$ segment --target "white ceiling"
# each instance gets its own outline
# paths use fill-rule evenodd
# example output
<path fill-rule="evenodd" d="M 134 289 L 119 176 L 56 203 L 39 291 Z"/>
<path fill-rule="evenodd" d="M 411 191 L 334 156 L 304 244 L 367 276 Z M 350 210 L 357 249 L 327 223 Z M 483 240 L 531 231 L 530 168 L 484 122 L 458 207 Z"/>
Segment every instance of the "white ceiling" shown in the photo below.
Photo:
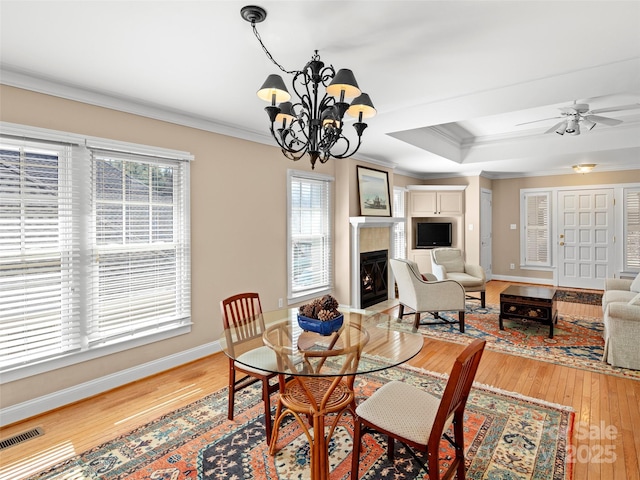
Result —
<path fill-rule="evenodd" d="M 615 127 L 600 125 L 578 136 L 543 134 L 556 120 L 515 127 L 520 123 L 558 116 L 560 107 L 586 102 L 593 109 L 640 103 L 640 1 L 456 1 L 298 1 L 259 1 L 269 14 L 257 28 L 267 48 L 287 70 L 301 69 L 317 48 L 324 63 L 353 70 L 362 90 L 370 94 L 379 114 L 370 121 L 357 157 L 422 177 L 483 174 L 493 177 L 569 173 L 571 164 L 596 163 L 601 171 L 640 167 L 640 109 L 602 114 L 625 122 Z M 134 112 L 269 144 L 267 115 L 255 93 L 269 73 L 280 73 L 265 55 L 240 11 L 247 1 L 0 1 L 0 82 Z"/>

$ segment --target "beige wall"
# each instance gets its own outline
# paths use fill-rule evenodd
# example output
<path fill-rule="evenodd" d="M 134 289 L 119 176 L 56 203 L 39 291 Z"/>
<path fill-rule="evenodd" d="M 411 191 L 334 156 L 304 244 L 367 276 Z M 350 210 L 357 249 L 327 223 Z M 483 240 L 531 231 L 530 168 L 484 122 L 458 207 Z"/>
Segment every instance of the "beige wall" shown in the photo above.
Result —
<path fill-rule="evenodd" d="M 467 261 L 480 264 L 480 213 L 482 188 L 492 191 L 492 275 L 516 278 L 539 279 L 543 284 L 553 279 L 553 273 L 546 271 L 524 270 L 519 268 L 520 258 L 519 244 L 520 240 L 520 190 L 529 188 L 575 187 L 640 183 L 640 170 L 609 172 L 598 172 L 597 168 L 592 173 L 586 174 L 570 173 L 563 175 L 528 177 L 509 179 L 491 179 L 484 177 L 459 177 L 419 180 L 409 177 L 395 176 L 396 186 L 417 185 L 465 185 L 465 253 Z M 515 230 L 510 230 L 510 224 L 515 224 L 519 227 Z M 510 263 L 515 263 L 516 270 L 510 270 Z M 473 225 L 473 230 L 469 230 L 469 225 Z"/>
<path fill-rule="evenodd" d="M 0 92 L 1 103 L 0 120 L 8 122 L 191 152 L 196 157 L 191 166 L 192 288 L 192 332 L 186 335 L 2 385 L 1 397 L 2 407 L 16 404 L 215 341 L 222 333 L 218 302 L 225 297 L 241 291 L 256 291 L 260 293 L 264 309 L 276 309 L 280 298 L 287 297 L 286 264 L 286 173 L 289 168 L 310 170 L 309 161 L 290 162 L 275 148 L 234 138 L 10 87 L 2 86 Z M 334 161 L 316 167 L 319 172 L 334 175 Z"/>
<path fill-rule="evenodd" d="M 640 182 L 640 170 L 636 170 L 598 173 L 596 168 L 591 174 L 577 174 L 573 173 L 565 175 L 532 177 L 496 180 L 491 181 L 492 197 L 492 230 L 493 274 L 549 280 L 553 278 L 552 272 L 545 272 L 530 270 L 523 270 L 519 268 L 520 256 L 519 244 L 520 240 L 520 189 L 532 188 L 577 187 L 596 185 L 610 185 L 636 183 Z M 515 270 L 509 270 L 509 263 L 513 263 L 517 266 Z M 516 224 L 518 228 L 510 231 L 510 224 Z"/>

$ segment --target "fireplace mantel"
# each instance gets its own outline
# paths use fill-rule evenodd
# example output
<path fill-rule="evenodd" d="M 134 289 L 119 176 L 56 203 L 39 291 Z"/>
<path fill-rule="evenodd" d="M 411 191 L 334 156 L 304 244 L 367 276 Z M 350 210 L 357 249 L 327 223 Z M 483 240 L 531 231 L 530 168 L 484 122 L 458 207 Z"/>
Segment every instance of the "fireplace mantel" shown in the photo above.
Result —
<path fill-rule="evenodd" d="M 349 219 L 351 224 L 354 228 L 371 227 L 377 227 L 392 226 L 397 223 L 401 223 L 405 221 L 405 218 L 401 217 L 381 217 L 363 216 L 358 217 L 350 217 Z"/>
<path fill-rule="evenodd" d="M 360 284 L 360 232 L 361 228 L 384 227 L 392 228 L 395 224 L 405 222 L 405 218 L 401 217 L 383 217 L 362 216 L 358 217 L 350 217 L 349 220 L 352 227 L 351 233 L 351 308 L 360 308 L 361 301 Z M 388 248 L 389 254 L 389 258 L 393 258 L 397 257 L 392 240 Z M 388 270 L 388 285 L 392 285 L 393 280 L 390 267 Z"/>

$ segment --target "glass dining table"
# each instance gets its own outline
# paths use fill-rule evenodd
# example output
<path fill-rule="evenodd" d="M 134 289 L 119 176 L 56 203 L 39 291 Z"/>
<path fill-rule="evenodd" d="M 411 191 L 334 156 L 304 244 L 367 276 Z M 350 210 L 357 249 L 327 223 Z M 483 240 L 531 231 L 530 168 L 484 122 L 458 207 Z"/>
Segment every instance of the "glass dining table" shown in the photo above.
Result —
<path fill-rule="evenodd" d="M 220 343 L 225 354 L 244 366 L 279 374 L 280 389 L 269 453 L 275 455 L 281 419 L 286 415 L 293 414 L 311 443 L 311 476 L 313 480 L 329 478 L 328 444 L 341 416 L 345 411 L 355 415 L 356 398 L 353 385 L 356 376 L 386 369 L 402 364 L 419 353 L 423 345 L 423 338 L 421 334 L 394 330 L 394 325 L 398 320 L 388 314 L 341 307 L 340 311 L 344 317 L 342 325 L 336 332 L 326 335 L 303 330 L 298 323 L 297 316 L 298 310 L 294 308 L 266 312 L 251 318 L 243 326 L 226 329 Z"/>

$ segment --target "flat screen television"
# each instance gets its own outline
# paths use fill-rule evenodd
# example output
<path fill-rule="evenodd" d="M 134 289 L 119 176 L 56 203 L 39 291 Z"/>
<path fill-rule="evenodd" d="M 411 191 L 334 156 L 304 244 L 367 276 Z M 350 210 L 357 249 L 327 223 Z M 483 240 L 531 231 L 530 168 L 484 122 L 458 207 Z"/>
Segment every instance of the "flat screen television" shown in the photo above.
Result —
<path fill-rule="evenodd" d="M 437 222 L 419 222 L 416 226 L 416 248 L 429 248 L 443 246 L 452 246 L 452 223 Z"/>

